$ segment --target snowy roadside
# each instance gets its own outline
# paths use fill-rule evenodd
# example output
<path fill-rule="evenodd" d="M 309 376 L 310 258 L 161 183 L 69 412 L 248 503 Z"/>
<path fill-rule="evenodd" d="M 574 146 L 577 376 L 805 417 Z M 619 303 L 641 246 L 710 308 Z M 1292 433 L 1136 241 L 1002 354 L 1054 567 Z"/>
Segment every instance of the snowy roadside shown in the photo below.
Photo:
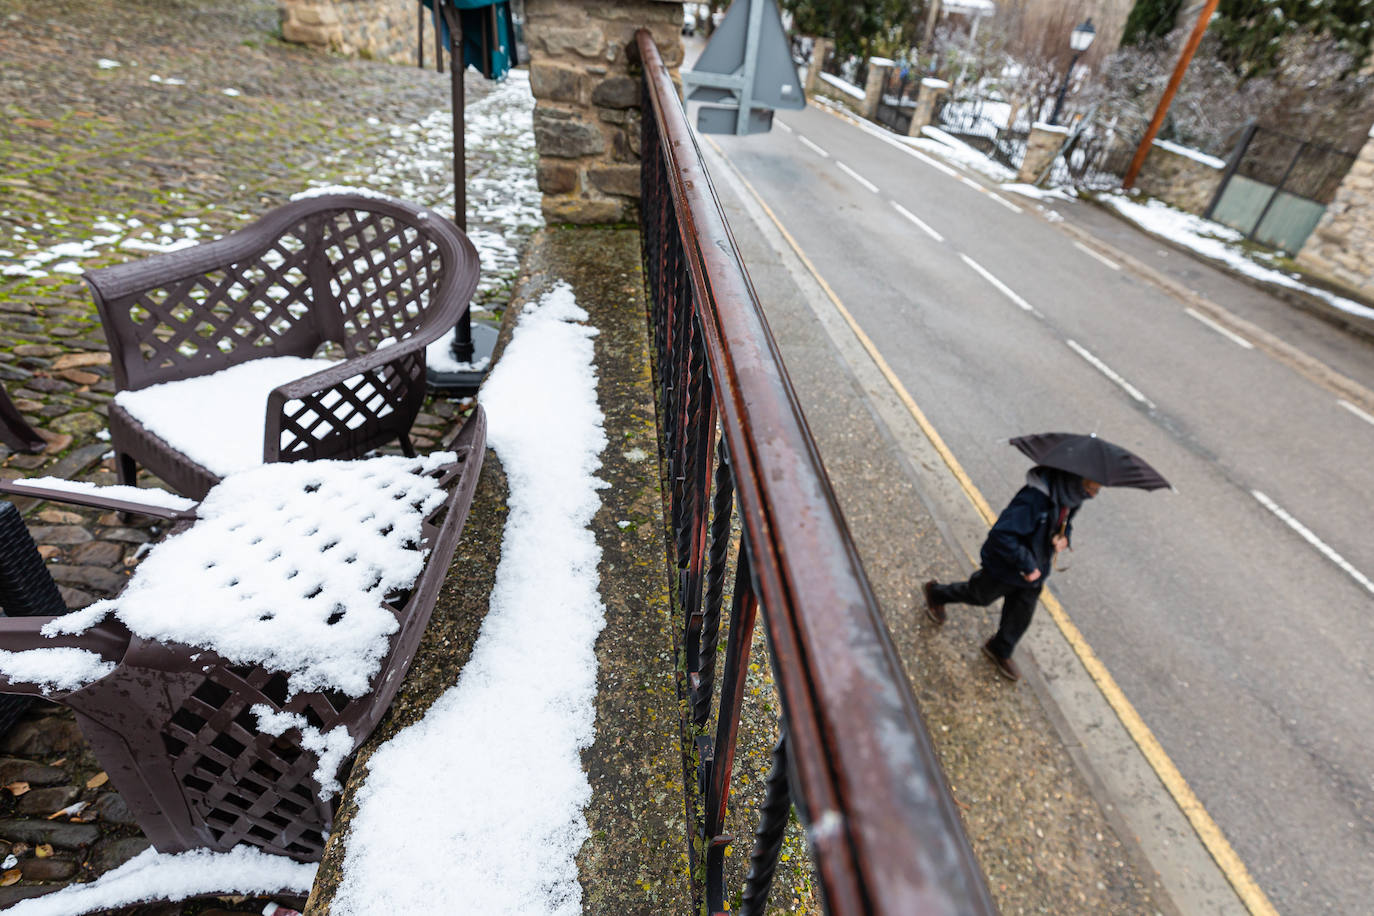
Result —
<path fill-rule="evenodd" d="M 1367 320 L 1374 320 L 1374 309 L 1303 281 L 1301 275 L 1261 263 L 1266 255 L 1248 250 L 1243 244 L 1244 238 L 1241 233 L 1226 226 L 1174 208 L 1160 201 L 1150 199 L 1136 201 L 1119 192 L 1099 196 L 1098 200 L 1147 232 L 1167 238 L 1207 259 L 1220 262 L 1230 269 L 1267 283 L 1275 284 L 1319 298 L 1340 311 Z"/>

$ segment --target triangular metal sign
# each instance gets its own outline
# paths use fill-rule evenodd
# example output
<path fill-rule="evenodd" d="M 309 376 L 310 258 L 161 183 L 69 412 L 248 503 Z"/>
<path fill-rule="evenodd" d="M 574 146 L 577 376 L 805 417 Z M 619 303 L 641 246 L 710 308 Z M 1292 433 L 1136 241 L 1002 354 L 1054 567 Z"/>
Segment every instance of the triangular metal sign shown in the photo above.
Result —
<path fill-rule="evenodd" d="M 692 83 L 691 74 L 718 74 L 748 78 L 750 19 L 757 17 L 756 48 L 753 63 L 752 84 L 746 87 L 750 108 L 803 109 L 806 103 L 788 41 L 775 0 L 735 0 L 691 70 L 683 73 L 684 82 Z M 718 86 L 698 85 L 687 98 L 692 101 L 720 102 L 734 98 L 735 92 Z"/>

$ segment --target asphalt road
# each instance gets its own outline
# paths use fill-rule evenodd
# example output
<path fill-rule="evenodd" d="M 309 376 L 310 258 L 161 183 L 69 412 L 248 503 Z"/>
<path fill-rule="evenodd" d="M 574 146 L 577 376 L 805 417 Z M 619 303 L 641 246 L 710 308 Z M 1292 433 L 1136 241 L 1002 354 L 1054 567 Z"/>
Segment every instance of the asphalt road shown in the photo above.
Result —
<path fill-rule="evenodd" d="M 769 135 L 713 138 L 786 229 L 876 346 L 988 501 L 999 509 L 1021 484 L 1027 462 L 1005 443 L 1014 434 L 1058 430 L 1095 432 L 1144 456 L 1174 483 L 1177 493 L 1109 490 L 1080 512 L 1068 569 L 1049 581 L 1065 608 L 1274 905 L 1283 913 L 1369 913 L 1368 888 L 1374 887 L 1374 633 L 1374 544 L 1367 521 L 1374 476 L 1374 416 L 1233 334 L 1224 333 L 1182 302 L 1082 245 L 1034 212 L 1034 204 L 885 141 L 834 115 L 810 108 L 779 114 Z M 1302 328 L 1290 328 L 1285 342 L 1303 350 Z"/>

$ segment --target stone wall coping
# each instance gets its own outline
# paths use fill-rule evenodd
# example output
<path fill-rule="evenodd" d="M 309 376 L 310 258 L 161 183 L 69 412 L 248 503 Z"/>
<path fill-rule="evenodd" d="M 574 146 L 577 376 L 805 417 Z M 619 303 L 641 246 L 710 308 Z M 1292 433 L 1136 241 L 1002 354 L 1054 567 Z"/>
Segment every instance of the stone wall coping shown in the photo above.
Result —
<path fill-rule="evenodd" d="M 879 57 L 875 56 L 869 58 L 869 64 L 872 66 L 897 67 L 897 63 L 893 60 L 885 57 Z"/>
<path fill-rule="evenodd" d="M 1035 122 L 1032 126 L 1034 130 L 1050 133 L 1062 134 L 1067 135 L 1069 132 L 1069 127 L 1062 125 L 1055 125 L 1044 122 Z"/>
<path fill-rule="evenodd" d="M 1168 152 L 1191 159 L 1202 164 L 1219 170 L 1225 168 L 1227 164 L 1224 160 L 1206 153 L 1165 140 L 1153 139 L 1153 145 Z"/>
<path fill-rule="evenodd" d="M 921 79 L 921 85 L 933 89 L 947 89 L 951 84 L 947 81 L 929 77 Z"/>

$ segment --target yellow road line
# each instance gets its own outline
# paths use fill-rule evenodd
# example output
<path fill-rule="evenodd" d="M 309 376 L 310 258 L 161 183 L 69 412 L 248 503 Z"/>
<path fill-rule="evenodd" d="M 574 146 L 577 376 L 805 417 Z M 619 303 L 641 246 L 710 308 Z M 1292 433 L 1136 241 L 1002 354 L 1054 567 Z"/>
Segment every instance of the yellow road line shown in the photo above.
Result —
<path fill-rule="evenodd" d="M 1045 588 L 1041 600 L 1068 643 L 1147 760 L 1247 909 L 1255 916 L 1278 916 L 1276 910 L 1153 734 L 1057 599 Z M 978 513 L 990 527 L 996 519 L 996 514 L 871 340 L 763 198 L 710 137 L 705 139 L 743 184 L 823 290 L 947 466 Z"/>

